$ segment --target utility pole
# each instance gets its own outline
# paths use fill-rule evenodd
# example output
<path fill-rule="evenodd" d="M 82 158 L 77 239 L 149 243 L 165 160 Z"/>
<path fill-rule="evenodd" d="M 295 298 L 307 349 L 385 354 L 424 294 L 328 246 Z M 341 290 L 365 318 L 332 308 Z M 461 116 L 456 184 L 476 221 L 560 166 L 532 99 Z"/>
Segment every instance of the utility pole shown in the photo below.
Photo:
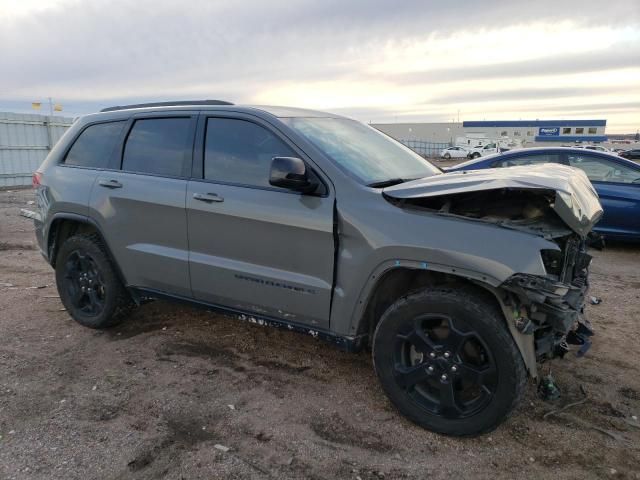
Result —
<path fill-rule="evenodd" d="M 51 97 L 48 97 L 49 109 L 50 114 L 46 121 L 47 129 L 48 145 L 48 149 L 50 152 L 53 146 L 53 141 L 51 125 L 52 121 L 53 113 L 53 105 Z"/>

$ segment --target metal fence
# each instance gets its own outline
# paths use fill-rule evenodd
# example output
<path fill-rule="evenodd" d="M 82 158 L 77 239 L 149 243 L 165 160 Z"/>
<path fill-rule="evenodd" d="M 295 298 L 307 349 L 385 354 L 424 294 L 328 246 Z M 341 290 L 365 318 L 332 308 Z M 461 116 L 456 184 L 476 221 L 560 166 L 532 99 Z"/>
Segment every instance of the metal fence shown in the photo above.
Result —
<path fill-rule="evenodd" d="M 20 114 L 5 112 L 0 112 L 0 188 L 5 187 L 30 185 L 32 174 L 42 162 L 51 149 L 73 122 L 73 118 L 32 114 Z"/>
<path fill-rule="evenodd" d="M 398 140 L 402 143 L 413 150 L 417 153 L 425 157 L 439 157 L 442 150 L 451 146 L 450 143 L 438 143 L 415 140 Z"/>

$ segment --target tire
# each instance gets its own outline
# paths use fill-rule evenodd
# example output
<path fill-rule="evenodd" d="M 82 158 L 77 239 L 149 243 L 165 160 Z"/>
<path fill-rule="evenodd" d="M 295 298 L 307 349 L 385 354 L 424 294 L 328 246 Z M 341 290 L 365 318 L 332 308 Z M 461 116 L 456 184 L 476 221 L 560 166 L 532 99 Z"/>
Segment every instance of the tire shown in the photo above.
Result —
<path fill-rule="evenodd" d="M 507 418 L 522 398 L 527 380 L 526 369 L 519 351 L 505 325 L 501 312 L 484 297 L 473 289 L 463 287 L 455 289 L 429 288 L 412 293 L 399 299 L 384 312 L 374 334 L 372 356 L 376 373 L 389 399 L 400 412 L 416 424 L 436 432 L 456 436 L 472 436 L 491 431 Z"/>
<path fill-rule="evenodd" d="M 133 306 L 131 297 L 122 284 L 104 249 L 100 236 L 96 234 L 78 234 L 68 238 L 61 246 L 56 259 L 56 282 L 60 298 L 70 316 L 83 326 L 99 329 L 111 327 L 121 322 L 128 314 Z"/>
<path fill-rule="evenodd" d="M 471 156 L 472 159 L 480 158 L 481 154 L 477 152 L 474 152 Z"/>
<path fill-rule="evenodd" d="M 451 155 L 449 153 L 445 153 L 443 157 L 445 160 L 449 160 L 451 159 Z"/>

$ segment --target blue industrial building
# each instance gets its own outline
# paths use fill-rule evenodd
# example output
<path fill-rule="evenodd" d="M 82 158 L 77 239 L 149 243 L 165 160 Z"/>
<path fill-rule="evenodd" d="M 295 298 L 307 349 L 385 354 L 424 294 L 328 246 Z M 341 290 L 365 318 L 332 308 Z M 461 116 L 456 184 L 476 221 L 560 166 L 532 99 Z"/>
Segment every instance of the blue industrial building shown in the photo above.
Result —
<path fill-rule="evenodd" d="M 488 121 L 463 121 L 462 126 L 466 133 L 484 134 L 488 137 L 492 138 L 507 137 L 516 138 L 520 137 L 528 142 L 552 142 L 569 143 L 584 142 L 595 143 L 606 142 L 608 138 L 605 134 L 606 120 L 597 119 L 595 120 L 530 120 Z"/>

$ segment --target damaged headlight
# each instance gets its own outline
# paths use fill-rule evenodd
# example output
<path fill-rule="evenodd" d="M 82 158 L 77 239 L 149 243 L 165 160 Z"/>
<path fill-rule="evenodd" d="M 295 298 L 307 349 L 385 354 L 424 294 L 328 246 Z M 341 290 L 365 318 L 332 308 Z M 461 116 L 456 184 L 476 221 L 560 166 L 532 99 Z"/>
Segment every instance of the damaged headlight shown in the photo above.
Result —
<path fill-rule="evenodd" d="M 564 265 L 564 259 L 563 252 L 559 250 L 552 250 L 546 249 L 541 251 L 541 256 L 543 264 L 547 273 L 548 274 L 560 277 L 562 273 Z"/>

